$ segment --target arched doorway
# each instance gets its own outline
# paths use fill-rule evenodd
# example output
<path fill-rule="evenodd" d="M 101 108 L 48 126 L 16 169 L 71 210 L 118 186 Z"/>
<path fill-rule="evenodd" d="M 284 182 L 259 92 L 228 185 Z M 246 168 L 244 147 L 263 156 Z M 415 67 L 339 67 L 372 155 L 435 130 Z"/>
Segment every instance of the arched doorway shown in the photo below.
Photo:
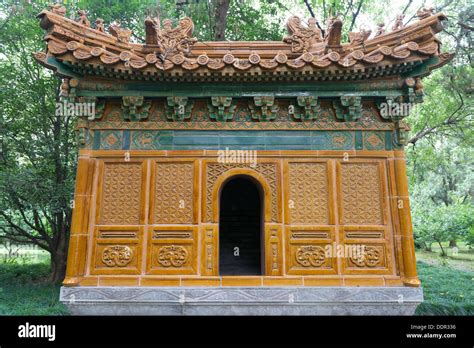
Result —
<path fill-rule="evenodd" d="M 262 216 L 263 208 L 263 201 L 262 188 L 256 180 L 249 176 L 244 176 L 235 176 L 226 181 L 221 189 L 219 209 L 219 271 L 220 275 L 262 275 L 264 266 L 263 251 L 262 230 L 263 220 Z"/>

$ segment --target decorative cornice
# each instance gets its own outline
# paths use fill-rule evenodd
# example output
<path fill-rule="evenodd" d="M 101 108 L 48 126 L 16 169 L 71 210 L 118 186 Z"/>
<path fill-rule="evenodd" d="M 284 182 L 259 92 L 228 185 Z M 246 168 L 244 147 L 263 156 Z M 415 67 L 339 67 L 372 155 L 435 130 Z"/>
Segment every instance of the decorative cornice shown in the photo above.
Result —
<path fill-rule="evenodd" d="M 173 76 L 179 79 L 216 79 L 220 76 L 234 78 L 233 76 L 274 74 L 283 79 L 293 76 L 324 75 L 334 75 L 343 70 L 344 79 L 363 78 L 359 73 L 373 67 L 381 74 L 405 74 L 409 63 L 425 61 L 434 56 L 441 56 L 435 34 L 442 29 L 441 22 L 445 18 L 443 14 L 430 15 L 409 26 L 399 28 L 392 32 L 380 34 L 370 39 L 366 33 L 352 33 L 350 44 L 340 44 L 340 30 L 342 22 L 336 18 L 331 19 L 323 38 L 315 20 L 310 20 L 306 27 L 294 16 L 288 23 L 290 34 L 283 42 L 210 42 L 200 43 L 191 37 L 193 25 L 189 18 L 184 18 L 176 28 L 172 28 L 169 21 L 163 21 L 163 28 L 157 19 L 146 19 L 147 40 L 145 44 L 131 43 L 129 38 L 132 33 L 116 24 L 110 26 L 110 33 L 104 32 L 103 20 L 98 19 L 98 26 L 94 29 L 87 25 L 86 17 L 83 13 L 78 22 L 65 18 L 59 8 L 52 12 L 44 11 L 39 15 L 42 27 L 49 31 L 45 38 L 48 43 L 48 54 L 34 56 L 38 61 L 47 66 L 47 57 L 52 56 L 62 63 L 67 64 L 87 75 L 105 74 L 111 77 L 122 78 L 126 73 L 136 76 Z"/>

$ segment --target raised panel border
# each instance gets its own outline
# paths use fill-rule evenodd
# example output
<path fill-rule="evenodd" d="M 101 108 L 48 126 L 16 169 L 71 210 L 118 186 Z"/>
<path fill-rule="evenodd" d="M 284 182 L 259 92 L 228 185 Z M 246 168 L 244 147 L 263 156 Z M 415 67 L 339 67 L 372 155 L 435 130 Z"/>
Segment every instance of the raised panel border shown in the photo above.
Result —
<path fill-rule="evenodd" d="M 125 226 L 96 226 L 94 230 L 94 239 L 92 247 L 92 256 L 90 274 L 93 275 L 136 275 L 141 274 L 142 260 L 142 250 L 143 230 L 142 226 Z M 99 266 L 99 258 L 101 257 L 98 253 L 100 247 L 105 245 L 125 245 L 131 247 L 133 251 L 133 259 L 135 267 L 131 267 L 127 266 L 123 267 L 115 267 Z M 115 230 L 117 232 L 132 231 L 136 233 L 136 237 L 116 237 L 104 238 L 100 236 L 101 232 L 107 232 L 112 235 Z"/>
<path fill-rule="evenodd" d="M 336 241 L 335 226 L 319 225 L 310 226 L 306 225 L 299 225 L 295 226 L 285 226 L 285 237 L 286 241 L 285 245 L 286 267 L 286 274 L 291 275 L 325 275 L 332 274 L 330 275 L 338 274 L 337 258 L 333 257 L 327 263 L 332 267 L 324 268 L 297 266 L 296 267 L 293 261 L 293 255 L 291 251 L 292 247 L 297 246 L 320 246 L 324 248 L 328 245 L 333 246 Z M 329 237 L 311 237 L 305 236 L 301 238 L 294 238 L 293 233 L 297 231 L 310 232 L 316 232 L 327 233 Z"/>
<path fill-rule="evenodd" d="M 196 275 L 198 272 L 198 245 L 197 226 L 173 226 L 162 225 L 156 226 L 148 227 L 148 236 L 146 258 L 146 275 Z M 191 253 L 188 257 L 190 261 L 186 266 L 176 267 L 172 266 L 168 267 L 162 266 L 154 266 L 154 261 L 156 257 L 155 252 L 159 246 L 175 246 L 184 247 L 188 252 L 191 251 Z M 176 231 L 191 232 L 191 238 L 179 238 L 175 237 L 163 238 L 153 238 L 156 231 Z"/>

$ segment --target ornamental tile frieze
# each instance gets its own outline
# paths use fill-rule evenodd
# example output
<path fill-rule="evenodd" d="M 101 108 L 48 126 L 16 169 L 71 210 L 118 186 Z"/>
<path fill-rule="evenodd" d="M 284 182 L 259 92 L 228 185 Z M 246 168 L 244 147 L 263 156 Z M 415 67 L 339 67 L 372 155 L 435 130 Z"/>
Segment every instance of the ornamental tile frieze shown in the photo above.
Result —
<path fill-rule="evenodd" d="M 118 104 L 111 99 L 106 103 L 101 98 L 81 97 L 76 100 L 85 101 L 96 104 L 95 114 L 80 121 L 78 128 L 101 129 L 261 129 L 353 129 L 391 130 L 396 128 L 393 122 L 399 121 L 405 117 L 404 109 L 400 118 L 392 117 L 387 117 L 384 113 L 387 108 L 393 107 L 403 101 L 402 97 L 389 97 L 365 100 L 357 96 L 346 95 L 336 99 L 320 98 L 312 96 L 301 96 L 294 98 L 276 98 L 272 96 L 247 98 L 218 97 L 200 98 L 179 97 L 155 98 L 134 97 L 128 96 L 122 98 L 122 103 Z M 401 129 L 407 128 L 404 124 L 400 124 Z"/>

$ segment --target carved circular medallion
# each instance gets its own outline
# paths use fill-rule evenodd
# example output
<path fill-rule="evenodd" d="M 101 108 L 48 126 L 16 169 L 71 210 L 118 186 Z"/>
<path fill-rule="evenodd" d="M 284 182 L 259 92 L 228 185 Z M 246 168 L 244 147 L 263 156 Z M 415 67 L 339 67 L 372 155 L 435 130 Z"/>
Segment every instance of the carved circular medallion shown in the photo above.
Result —
<path fill-rule="evenodd" d="M 116 245 L 107 247 L 103 250 L 102 255 L 102 262 L 110 267 L 123 267 L 130 263 L 133 257 L 133 252 L 130 247 L 121 245 Z"/>
<path fill-rule="evenodd" d="M 350 258 L 350 259 L 356 266 L 361 267 L 375 267 L 380 263 L 381 259 L 381 252 L 378 248 L 370 246 L 365 246 L 364 249 L 359 252 L 354 251 Z"/>
<path fill-rule="evenodd" d="M 78 49 L 79 47 L 79 43 L 75 41 L 69 41 L 66 45 L 67 49 L 71 51 L 74 51 Z"/>
<path fill-rule="evenodd" d="M 416 43 L 412 41 L 407 43 L 407 48 L 412 51 L 417 50 L 419 49 L 419 45 Z"/>
<path fill-rule="evenodd" d="M 360 50 L 354 50 L 356 51 L 352 52 L 352 57 L 357 60 L 360 60 L 364 58 L 364 53 Z"/>
<path fill-rule="evenodd" d="M 121 52 L 119 56 L 122 61 L 128 61 L 132 58 L 132 54 L 129 52 L 127 51 L 123 51 L 125 52 Z"/>
<path fill-rule="evenodd" d="M 325 251 L 322 247 L 314 245 L 308 245 L 306 246 L 302 246 L 298 248 L 295 256 L 296 262 L 305 267 L 311 267 L 309 266 L 318 267 L 325 263 Z"/>
<path fill-rule="evenodd" d="M 95 47 L 93 48 L 92 48 L 90 53 L 92 54 L 90 55 L 97 57 L 103 54 L 104 50 L 103 48 L 99 47 Z"/>
<path fill-rule="evenodd" d="M 180 267 L 187 261 L 188 257 L 188 251 L 184 247 L 180 246 L 170 245 L 172 246 L 167 246 L 161 247 L 158 251 L 157 259 L 158 263 L 165 267 L 169 267 L 171 266 L 176 267 Z"/>
<path fill-rule="evenodd" d="M 411 78 L 407 78 L 405 81 L 406 85 L 409 87 L 414 87 L 415 85 L 415 79 L 410 77 Z"/>
<path fill-rule="evenodd" d="M 287 62 L 288 58 L 283 52 L 279 51 L 277 55 L 276 54 L 275 59 L 278 63 L 282 64 L 285 64 Z"/>
<path fill-rule="evenodd" d="M 224 55 L 223 60 L 226 64 L 231 64 L 235 61 L 235 57 L 229 52 Z"/>
<path fill-rule="evenodd" d="M 261 58 L 260 57 L 257 53 L 253 51 L 253 53 L 252 51 L 249 57 L 249 62 L 252 64 L 257 64 L 259 63 Z"/>
<path fill-rule="evenodd" d="M 340 59 L 340 55 L 336 52 L 331 52 L 330 54 L 329 52 L 328 59 L 334 62 L 336 62 Z"/>
<path fill-rule="evenodd" d="M 209 61 L 209 57 L 205 54 L 201 54 L 203 55 L 198 56 L 197 61 L 197 63 L 201 65 L 206 65 Z"/>
<path fill-rule="evenodd" d="M 79 80 L 75 78 L 73 78 L 69 80 L 69 86 L 72 87 L 77 87 L 79 84 Z"/>
<path fill-rule="evenodd" d="M 180 54 L 175 54 L 177 55 L 174 55 L 171 59 L 172 62 L 177 65 L 181 65 L 185 60 L 184 55 Z"/>
<path fill-rule="evenodd" d="M 381 254 L 380 250 L 374 247 L 375 248 L 370 248 L 366 250 L 365 257 L 365 264 L 369 267 L 375 267 L 380 262 Z"/>
<path fill-rule="evenodd" d="M 310 52 L 306 52 L 301 56 L 303 60 L 303 61 L 308 62 L 306 63 L 312 62 L 314 58 L 313 54 L 309 53 Z"/>
<path fill-rule="evenodd" d="M 392 49 L 390 47 L 386 46 L 382 46 L 379 48 L 381 53 L 387 56 L 388 55 L 392 54 Z"/>
<path fill-rule="evenodd" d="M 146 62 L 150 64 L 154 64 L 156 63 L 158 59 L 155 53 L 150 53 L 148 54 L 147 54 L 145 58 Z"/>

